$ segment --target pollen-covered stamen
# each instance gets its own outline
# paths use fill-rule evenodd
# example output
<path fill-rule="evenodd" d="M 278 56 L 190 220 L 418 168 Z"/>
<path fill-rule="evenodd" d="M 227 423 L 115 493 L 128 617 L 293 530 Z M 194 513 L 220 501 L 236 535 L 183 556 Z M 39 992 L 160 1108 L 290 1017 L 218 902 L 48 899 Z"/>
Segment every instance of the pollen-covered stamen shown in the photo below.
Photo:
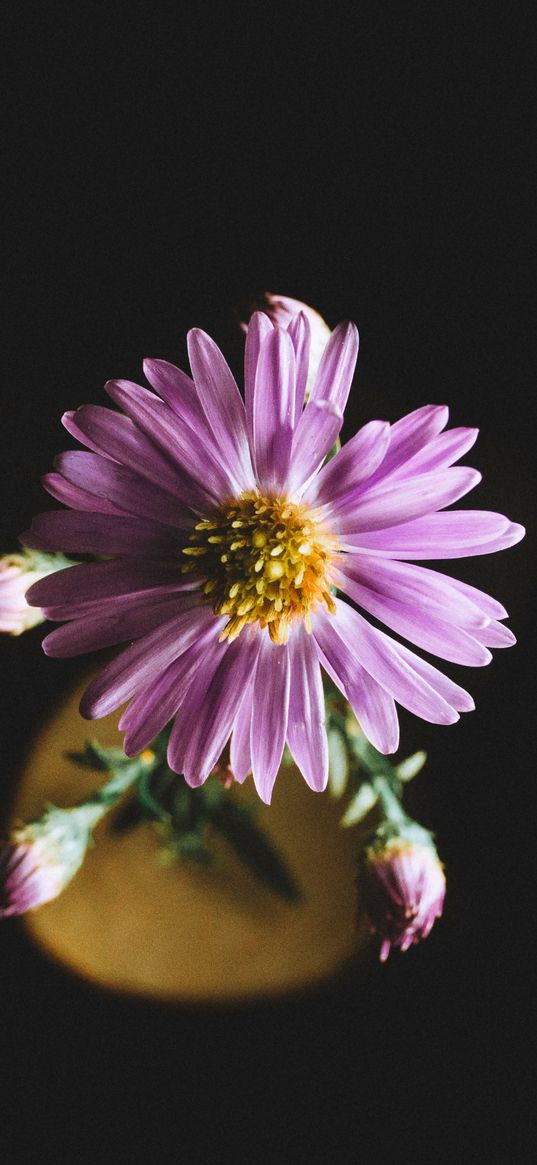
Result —
<path fill-rule="evenodd" d="M 310 630 L 310 613 L 320 601 L 333 613 L 335 609 L 330 589 L 330 563 L 338 548 L 336 542 L 323 528 L 312 511 L 300 504 L 248 492 L 228 502 L 197 524 L 183 553 L 192 560 L 183 566 L 183 571 L 196 570 L 204 576 L 203 589 L 216 614 L 230 616 L 221 638 L 235 639 L 247 624 L 258 622 L 261 628 L 267 627 L 273 642 L 286 643 L 292 620 L 303 619 Z"/>

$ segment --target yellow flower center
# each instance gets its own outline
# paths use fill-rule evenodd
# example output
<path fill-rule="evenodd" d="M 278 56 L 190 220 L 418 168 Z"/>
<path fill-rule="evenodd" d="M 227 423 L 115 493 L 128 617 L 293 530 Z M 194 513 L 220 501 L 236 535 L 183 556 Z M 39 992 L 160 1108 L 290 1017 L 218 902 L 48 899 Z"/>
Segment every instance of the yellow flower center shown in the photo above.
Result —
<path fill-rule="evenodd" d="M 182 552 L 192 559 L 182 567 L 183 571 L 197 570 L 205 577 L 203 590 L 217 615 L 228 615 L 229 619 L 220 638 L 235 639 L 246 625 L 257 622 L 261 628 L 267 627 L 272 640 L 279 644 L 286 643 L 292 620 L 304 619 L 307 629 L 311 630 L 310 612 L 320 601 L 334 614 L 335 608 L 330 589 L 330 563 L 337 549 L 336 543 L 304 505 L 277 498 L 268 498 L 253 492 L 247 492 L 223 505 L 198 523 L 190 537 L 190 544 Z"/>

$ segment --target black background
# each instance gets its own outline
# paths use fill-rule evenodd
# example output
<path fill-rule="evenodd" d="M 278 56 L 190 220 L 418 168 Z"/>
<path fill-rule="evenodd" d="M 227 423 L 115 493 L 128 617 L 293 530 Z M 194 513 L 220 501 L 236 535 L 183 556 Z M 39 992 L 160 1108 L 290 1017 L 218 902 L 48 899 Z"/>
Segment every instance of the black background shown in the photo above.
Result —
<path fill-rule="evenodd" d="M 445 917 L 423 945 L 379 968 L 372 962 L 320 991 L 276 1005 L 206 1013 L 108 997 L 48 965 L 28 944 L 17 922 L 4 923 L 2 934 L 5 1129 L 13 1130 L 7 1160 L 27 1162 L 48 1154 L 80 1161 L 219 1161 L 234 1152 L 236 1161 L 385 1161 L 410 1154 L 420 1160 L 529 1160 L 529 950 L 534 923 L 534 841 L 532 500 L 534 495 L 535 389 L 533 268 L 534 252 L 533 54 L 523 7 L 507 6 L 493 19 L 488 4 L 452 5 L 237 6 L 216 16 L 207 6 L 129 9 L 87 5 L 5 6 L 8 137 L 4 254 L 1 546 L 7 550 L 46 502 L 38 481 L 66 442 L 58 421 L 63 409 L 104 400 L 102 383 L 115 375 L 139 380 L 142 356 L 157 355 L 185 365 L 185 331 L 198 324 L 216 337 L 240 375 L 241 347 L 236 311 L 265 289 L 296 296 L 318 308 L 332 326 L 348 316 L 361 328 L 361 354 L 345 432 L 374 416 L 392 420 L 423 403 L 449 403 L 453 425 L 479 425 L 482 433 L 469 461 L 484 472 L 484 482 L 465 504 L 499 510 L 531 527 L 525 543 L 499 556 L 454 564 L 454 573 L 495 593 L 508 606 L 520 645 L 462 679 L 476 697 L 477 710 L 452 729 L 433 728 L 402 716 L 405 749 L 428 747 L 428 769 L 409 791 L 409 808 L 436 832 L 450 881 Z M 8 808 L 22 743 L 76 672 L 76 665 L 44 660 L 38 631 L 2 644 L 5 804 Z"/>

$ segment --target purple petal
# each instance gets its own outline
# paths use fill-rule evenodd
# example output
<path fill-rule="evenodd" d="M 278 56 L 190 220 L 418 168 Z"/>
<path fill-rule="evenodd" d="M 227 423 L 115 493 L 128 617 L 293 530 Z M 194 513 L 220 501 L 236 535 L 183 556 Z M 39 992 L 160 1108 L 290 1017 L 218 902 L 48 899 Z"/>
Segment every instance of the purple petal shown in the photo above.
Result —
<path fill-rule="evenodd" d="M 375 482 L 382 480 L 385 476 L 404 465 L 432 440 L 439 433 L 444 429 L 449 418 L 449 409 L 445 406 L 426 405 L 401 418 L 391 426 L 389 448 L 386 456 L 373 478 Z"/>
<path fill-rule="evenodd" d="M 488 619 L 503 619 L 507 617 L 508 613 L 502 604 L 497 600 L 491 596 L 477 588 L 457 579 L 449 578 L 449 585 L 466 600 L 474 604 Z M 430 572 L 425 568 L 414 568 L 412 569 L 426 570 L 427 574 L 432 573 L 437 574 L 437 572 Z"/>
<path fill-rule="evenodd" d="M 412 474 L 436 471 L 450 466 L 473 447 L 479 432 L 477 428 L 461 428 L 452 429 L 442 433 L 433 438 L 429 443 L 391 473 L 399 479 Z"/>
<path fill-rule="evenodd" d="M 366 736 L 382 754 L 396 752 L 399 742 L 399 725 L 394 699 L 358 662 L 353 652 L 342 639 L 331 620 L 321 618 L 317 624 L 317 616 L 314 621 L 314 631 L 321 663 L 348 700 Z"/>
<path fill-rule="evenodd" d="M 175 525 L 182 529 L 192 527 L 192 516 L 179 499 L 139 476 L 135 471 L 90 452 L 69 451 L 57 456 L 55 465 L 67 480 L 99 497 L 104 497 L 126 513 L 167 525 Z"/>
<path fill-rule="evenodd" d="M 140 518 L 107 515 L 75 511 L 50 511 L 36 516 L 29 531 L 21 536 L 22 544 L 39 550 L 124 556 L 131 557 L 144 556 L 166 558 L 177 557 L 179 574 L 180 553 L 185 540 L 178 531 Z"/>
<path fill-rule="evenodd" d="M 525 532 L 523 527 L 494 512 L 463 510 L 454 512 L 430 514 L 425 517 L 396 526 L 339 539 L 344 549 L 379 554 L 389 558 L 418 559 L 448 559 L 488 553 L 505 548 L 516 543 L 523 537 Z"/>
<path fill-rule="evenodd" d="M 123 748 L 127 756 L 135 756 L 152 742 L 177 712 L 183 701 L 194 676 L 203 662 L 209 646 L 217 644 L 220 624 L 208 626 L 195 643 L 132 699 L 119 720 L 119 729 L 125 732 Z"/>
<path fill-rule="evenodd" d="M 453 503 L 477 485 L 481 479 L 481 473 L 470 468 L 460 467 L 406 479 L 396 486 L 389 483 L 383 483 L 360 496 L 350 493 L 325 510 L 331 511 L 338 528 L 347 536 L 382 529 L 419 518 Z"/>
<path fill-rule="evenodd" d="M 259 636 L 251 643 L 234 640 L 229 646 L 204 695 L 196 689 L 196 680 L 192 685 L 186 698 L 183 715 L 186 721 L 187 712 L 193 722 L 188 733 L 189 740 L 184 759 L 184 777 L 193 788 L 203 783 L 217 762 L 230 734 L 244 687 L 255 663 L 259 645 Z"/>
<path fill-rule="evenodd" d="M 472 632 L 472 633 L 478 641 L 487 647 L 502 648 L 506 648 L 516 644 L 516 637 L 510 629 L 502 624 L 492 620 L 489 624 Z"/>
<path fill-rule="evenodd" d="M 333 503 L 347 493 L 369 478 L 383 460 L 389 444 L 390 428 L 388 422 L 372 421 L 361 428 L 326 465 L 322 467 L 306 493 L 307 500 L 313 504 Z"/>
<path fill-rule="evenodd" d="M 329 401 L 317 400 L 308 404 L 301 417 L 293 437 L 288 487 L 290 491 L 297 490 L 314 476 L 337 439 L 343 419 L 342 415 L 336 405 Z"/>
<path fill-rule="evenodd" d="M 68 410 L 61 416 L 61 423 L 69 434 L 77 441 L 84 445 L 90 450 L 109 459 L 114 460 L 109 454 L 102 450 L 100 445 L 82 432 L 77 422 L 76 416 L 77 410 Z"/>
<path fill-rule="evenodd" d="M 483 666 L 489 663 L 492 657 L 490 652 L 474 638 L 474 627 L 471 634 L 453 623 L 436 617 L 429 610 L 425 613 L 372 590 L 347 578 L 344 589 L 357 604 L 399 634 L 421 648 L 449 661 L 470 666 Z"/>
<path fill-rule="evenodd" d="M 193 380 L 183 371 L 174 365 L 162 359 L 144 359 L 143 364 L 143 369 L 147 380 L 159 395 L 174 412 L 196 432 L 202 428 L 208 437 L 210 433 L 210 427 L 204 412 Z"/>
<path fill-rule="evenodd" d="M 392 648 L 402 660 L 408 664 L 418 676 L 422 677 L 433 690 L 458 712 L 468 712 L 475 709 L 475 703 L 470 694 L 431 664 L 427 663 L 408 648 L 385 635 L 382 637 L 388 640 Z"/>
<path fill-rule="evenodd" d="M 253 421 L 256 373 L 260 350 L 263 341 L 273 329 L 273 325 L 269 317 L 263 312 L 259 311 L 252 314 L 248 325 L 245 348 L 245 404 L 246 420 L 252 458 L 254 458 L 254 425 Z"/>
<path fill-rule="evenodd" d="M 181 700 L 181 708 L 176 717 L 170 736 L 167 753 L 168 764 L 174 772 L 183 773 L 191 735 L 194 730 L 204 700 L 213 678 L 230 646 L 229 641 L 220 642 L 219 634 L 225 620 L 219 619 L 217 623 L 217 634 L 206 641 L 205 649 L 200 656 L 196 670 Z"/>
<path fill-rule="evenodd" d="M 161 453 L 148 437 L 141 433 L 131 419 L 110 409 L 93 405 L 79 407 L 74 415 L 78 437 L 81 442 L 107 458 L 129 467 L 134 467 L 138 474 L 174 495 L 181 491 L 182 481 L 181 475 Z M 72 434 L 75 429 L 71 426 Z"/>
<path fill-rule="evenodd" d="M 402 656 L 399 645 L 388 636 L 369 625 L 359 614 L 342 601 L 336 599 L 337 617 L 330 617 L 318 611 L 315 626 L 315 636 L 323 651 L 322 630 L 324 621 L 331 619 L 334 628 L 368 673 L 400 703 L 426 721 L 447 724 L 458 721 L 458 714 Z"/>
<path fill-rule="evenodd" d="M 262 342 L 257 363 L 253 409 L 253 431 L 254 459 L 257 479 L 261 490 L 271 491 L 283 488 L 287 477 L 293 432 L 295 401 L 295 361 L 293 345 L 290 336 L 280 328 L 271 329 Z"/>
<path fill-rule="evenodd" d="M 251 726 L 251 745 L 253 778 L 260 797 L 266 804 L 270 803 L 274 784 L 282 758 L 287 729 L 290 685 L 290 657 L 286 646 L 274 645 L 265 631 L 262 635 L 254 682 L 254 713 Z"/>
<path fill-rule="evenodd" d="M 295 367 L 296 371 L 295 382 L 295 398 L 293 423 L 295 427 L 303 409 L 309 370 L 311 339 L 311 330 L 309 321 L 303 311 L 299 312 L 291 321 L 287 327 L 287 331 L 292 341 L 295 354 Z"/>
<path fill-rule="evenodd" d="M 48 634 L 42 642 L 43 651 L 50 657 L 73 657 L 131 640 L 139 639 L 172 617 L 198 606 L 199 600 L 189 595 L 173 594 L 152 598 L 145 597 L 131 603 L 128 608 L 92 614 L 72 621 Z"/>
<path fill-rule="evenodd" d="M 80 704 L 81 715 L 87 719 L 95 719 L 106 715 L 122 704 L 153 679 L 166 667 L 188 649 L 215 618 L 212 610 L 205 606 L 199 606 L 163 623 L 154 630 L 123 651 L 108 665 L 104 668 L 86 690 Z"/>
<path fill-rule="evenodd" d="M 254 481 L 247 434 L 244 404 L 232 373 L 222 353 L 211 337 L 200 329 L 194 328 L 188 334 L 187 340 L 190 363 L 194 380 L 200 396 L 201 403 L 219 446 L 229 474 L 233 477 L 239 491 L 252 488 Z"/>
<path fill-rule="evenodd" d="M 477 590 L 469 587 L 457 586 L 455 581 L 437 571 L 387 558 L 357 553 L 349 553 L 340 559 L 341 589 L 346 589 L 346 578 L 373 591 L 425 613 L 429 612 L 437 618 L 451 620 L 462 626 L 471 628 L 480 626 L 491 617 L 487 601 L 491 604 L 493 617 L 503 617 L 506 613 L 501 606 Z M 481 594 L 483 602 L 479 603 Z M 498 609 L 504 613 L 500 616 Z"/>
<path fill-rule="evenodd" d="M 314 791 L 324 791 L 328 779 L 328 752 L 325 722 L 324 692 L 315 641 L 306 631 L 304 625 L 292 631 L 289 642 L 291 672 L 287 742 L 297 765 L 308 784 Z"/>
<path fill-rule="evenodd" d="M 234 777 L 239 783 L 243 783 L 252 769 L 252 764 L 250 742 L 254 692 L 253 683 L 251 680 L 246 686 L 234 723 L 230 749 L 230 764 Z"/>
<path fill-rule="evenodd" d="M 227 472 L 226 466 L 217 460 L 210 447 L 203 439 L 203 432 L 196 433 L 161 401 L 145 389 L 128 381 L 108 381 L 105 388 L 110 396 L 134 421 L 139 428 L 159 446 L 181 473 L 181 486 L 177 491 L 179 497 L 195 510 L 203 511 L 234 489 L 235 483 L 234 475 Z"/>
<path fill-rule="evenodd" d="M 161 563 L 153 561 L 124 559 L 101 562 L 78 564 L 56 572 L 38 581 L 27 591 L 25 596 L 28 603 L 49 610 L 65 609 L 66 614 L 56 614 L 50 617 L 63 618 L 76 617 L 87 604 L 97 604 L 107 599 L 114 601 L 122 596 L 128 599 L 152 588 L 172 585 L 178 590 L 187 589 L 175 563 Z"/>
<path fill-rule="evenodd" d="M 358 330 L 353 322 L 343 322 L 337 326 L 331 335 L 322 356 L 306 410 L 313 401 L 330 401 L 341 415 L 343 415 L 350 390 L 358 353 L 359 341 Z"/>
<path fill-rule="evenodd" d="M 43 476 L 41 480 L 44 487 L 50 495 L 62 503 L 74 509 L 89 512 L 116 515 L 125 515 L 125 511 L 114 505 L 105 498 L 100 498 L 77 486 L 68 481 L 59 473 L 52 472 Z"/>

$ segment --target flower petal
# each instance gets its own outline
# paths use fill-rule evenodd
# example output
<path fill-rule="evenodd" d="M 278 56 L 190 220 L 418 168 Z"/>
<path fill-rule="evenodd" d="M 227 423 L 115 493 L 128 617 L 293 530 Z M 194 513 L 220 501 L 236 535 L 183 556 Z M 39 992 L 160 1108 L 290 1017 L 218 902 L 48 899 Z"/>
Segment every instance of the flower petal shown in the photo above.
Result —
<path fill-rule="evenodd" d="M 472 631 L 472 633 L 478 641 L 487 647 L 502 648 L 506 648 L 512 646 L 516 643 L 516 637 L 510 629 L 502 624 L 493 620 L 484 627 Z"/>
<path fill-rule="evenodd" d="M 490 652 L 474 636 L 474 628 L 469 632 L 457 626 L 456 622 L 448 622 L 433 615 L 431 611 L 422 612 L 385 595 L 381 595 L 367 587 L 347 578 L 344 589 L 359 606 L 384 623 L 397 633 L 423 649 L 449 661 L 469 666 L 483 666 L 489 663 L 492 657 Z"/>
<path fill-rule="evenodd" d="M 236 639 L 228 647 L 204 695 L 196 690 L 196 680 L 192 685 L 186 698 L 183 715 L 186 719 L 187 711 L 192 715 L 192 723 L 188 732 L 188 744 L 184 759 L 184 776 L 188 784 L 195 787 L 203 783 L 215 765 L 229 737 L 246 681 L 254 665 L 259 647 L 259 637 L 247 644 Z"/>
<path fill-rule="evenodd" d="M 67 480 L 91 493 L 110 501 L 125 513 L 151 520 L 158 523 L 186 528 L 192 526 L 192 516 L 181 501 L 176 497 L 144 479 L 131 469 L 90 452 L 69 451 L 58 456 L 54 464 Z"/>
<path fill-rule="evenodd" d="M 182 370 L 167 361 L 160 359 L 146 358 L 143 362 L 143 369 L 147 380 L 162 399 L 182 421 L 186 422 L 195 432 L 202 428 L 207 437 L 211 432 L 210 427 L 206 417 L 193 380 Z"/>
<path fill-rule="evenodd" d="M 190 681 L 182 696 L 180 708 L 177 713 L 169 739 L 167 757 L 170 768 L 177 773 L 184 773 L 187 753 L 191 736 L 194 731 L 212 680 L 229 648 L 229 640 L 220 641 L 219 634 L 224 620 L 218 620 L 218 630 L 216 636 L 212 636 L 206 640 L 205 649 L 199 657 L 197 666 L 193 676 L 190 672 Z"/>
<path fill-rule="evenodd" d="M 125 511 L 114 505 L 107 499 L 95 495 L 69 482 L 60 473 L 52 472 L 41 477 L 41 482 L 48 493 L 58 501 L 76 510 L 97 513 L 126 516 Z"/>
<path fill-rule="evenodd" d="M 254 459 L 257 479 L 261 490 L 272 491 L 283 487 L 286 481 L 292 444 L 295 403 L 295 360 L 293 344 L 289 335 L 280 328 L 274 328 L 266 335 L 262 342 L 257 363 L 253 409 L 253 427 Z"/>
<path fill-rule="evenodd" d="M 343 419 L 339 410 L 333 402 L 318 400 L 308 404 L 301 417 L 293 437 L 290 470 L 288 478 L 288 489 L 292 492 L 309 483 L 321 465 L 337 439 Z"/>
<path fill-rule="evenodd" d="M 389 482 L 383 483 L 361 495 L 351 491 L 332 506 L 325 507 L 333 516 L 339 530 L 346 536 L 378 530 L 428 515 L 456 501 L 480 482 L 482 476 L 478 471 L 465 467 L 454 467 L 435 473 L 419 475 L 404 481 L 396 488 Z"/>
<path fill-rule="evenodd" d="M 86 690 L 80 704 L 81 715 L 87 719 L 95 719 L 106 715 L 122 704 L 157 676 L 160 672 L 189 648 L 215 617 L 209 608 L 200 605 L 163 623 L 154 630 L 123 651 L 109 664 L 104 668 Z"/>
<path fill-rule="evenodd" d="M 115 601 L 124 597 L 128 600 L 144 592 L 150 594 L 152 588 L 166 586 L 179 590 L 191 589 L 183 578 L 178 577 L 177 564 L 173 562 L 160 563 L 153 560 L 120 559 L 101 562 L 77 564 L 53 573 L 35 583 L 26 593 L 27 603 L 40 607 L 48 612 L 54 610 L 55 614 L 49 617 L 61 619 L 78 616 L 88 604 L 95 606 L 105 600 Z M 59 615 L 58 610 L 67 612 Z"/>
<path fill-rule="evenodd" d="M 298 767 L 310 787 L 316 791 L 324 791 L 328 779 L 328 751 L 325 721 L 324 692 L 315 641 L 302 624 L 291 632 L 289 643 L 291 674 L 287 742 Z"/>
<path fill-rule="evenodd" d="M 295 428 L 304 405 L 310 362 L 311 334 L 310 324 L 304 312 L 299 312 L 291 321 L 287 327 L 287 331 L 292 341 L 295 354 L 295 366 L 296 370 L 295 383 L 295 397 L 293 423 Z"/>
<path fill-rule="evenodd" d="M 418 473 L 433 472 L 450 466 L 473 447 L 479 432 L 478 428 L 460 428 L 452 429 L 439 434 L 429 441 L 426 445 L 397 468 L 390 473 L 390 477 L 399 480 L 404 477 Z"/>
<path fill-rule="evenodd" d="M 289 652 L 285 646 L 274 645 L 266 632 L 262 634 L 254 682 L 254 712 L 251 725 L 251 745 L 253 778 L 259 795 L 264 802 L 269 804 L 283 753 L 287 730 L 290 684 Z"/>
<path fill-rule="evenodd" d="M 489 553 L 516 544 L 524 535 L 524 528 L 516 523 L 512 523 L 504 516 L 493 512 L 476 510 L 463 510 L 444 513 L 435 513 L 395 526 L 374 531 L 365 531 L 339 539 L 344 549 L 379 554 L 386 558 L 424 560 L 456 558 Z"/>
<path fill-rule="evenodd" d="M 254 689 L 252 679 L 246 685 L 233 726 L 230 749 L 230 766 L 236 781 L 242 784 L 252 769 L 252 764 L 250 743 L 251 727 L 253 712 Z"/>
<path fill-rule="evenodd" d="M 382 461 L 388 448 L 390 436 L 390 425 L 385 421 L 371 421 L 360 429 L 327 464 L 322 467 L 306 492 L 305 497 L 311 504 L 321 505 L 325 503 L 332 504 L 370 477 Z"/>
<path fill-rule="evenodd" d="M 177 488 L 178 497 L 195 510 L 202 511 L 236 487 L 234 473 L 229 473 L 225 465 L 215 457 L 208 443 L 204 442 L 202 432 L 196 433 L 163 402 L 142 387 L 125 380 L 108 381 L 104 387 L 110 396 L 148 437 L 168 456 L 181 475 L 181 486 Z"/>
<path fill-rule="evenodd" d="M 134 756 L 148 746 L 176 714 L 184 699 L 194 676 L 203 665 L 210 646 L 217 644 L 219 627 L 209 625 L 194 644 L 133 698 L 119 720 L 119 729 L 125 732 L 123 748 L 127 756 Z"/>
<path fill-rule="evenodd" d="M 137 474 L 170 492 L 174 495 L 181 492 L 182 476 L 166 457 L 161 453 L 154 443 L 139 430 L 130 418 L 105 407 L 93 405 L 79 407 L 74 414 L 73 421 L 76 425 L 77 439 L 100 454 L 128 467 L 135 467 Z M 70 428 L 72 434 L 75 430 L 74 423 Z"/>
<path fill-rule="evenodd" d="M 253 420 L 254 408 L 256 373 L 260 350 L 265 337 L 273 330 L 273 325 L 269 317 L 264 312 L 258 311 L 252 314 L 248 325 L 246 338 L 245 351 L 244 378 L 245 382 L 245 405 L 246 421 L 250 445 L 252 461 L 254 461 L 254 424 Z"/>
<path fill-rule="evenodd" d="M 341 589 L 347 589 L 346 580 L 350 580 L 384 596 L 424 613 L 429 613 L 440 619 L 448 619 L 460 625 L 470 628 L 481 626 L 491 617 L 505 617 L 506 613 L 501 605 L 475 589 L 458 586 L 456 581 L 434 570 L 378 556 L 350 552 L 340 558 L 338 574 L 342 575 Z"/>
<path fill-rule="evenodd" d="M 202 406 L 218 443 L 228 472 L 233 478 L 239 490 L 253 488 L 254 480 L 247 433 L 244 404 L 232 373 L 222 353 L 210 336 L 200 329 L 194 327 L 188 334 L 187 338 L 189 358 L 194 380 L 199 393 Z"/>
<path fill-rule="evenodd" d="M 341 323 L 332 332 L 322 356 L 306 410 L 313 401 L 328 401 L 335 406 L 338 412 L 343 415 L 352 383 L 353 376 L 358 354 L 359 342 L 358 331 L 355 324 L 349 321 Z"/>
<path fill-rule="evenodd" d="M 375 482 L 379 481 L 395 470 L 404 465 L 422 449 L 439 433 L 445 428 L 449 418 L 449 409 L 445 406 L 428 405 L 417 409 L 401 418 L 391 426 L 389 451 L 375 474 Z"/>
<path fill-rule="evenodd" d="M 67 511 L 47 511 L 35 517 L 29 531 L 21 536 L 22 544 L 39 550 L 135 557 L 142 556 L 166 558 L 178 557 L 185 542 L 179 531 L 142 518 L 83 512 L 77 510 Z"/>
<path fill-rule="evenodd" d="M 89 614 L 79 619 L 75 619 L 47 635 L 41 644 L 47 656 L 60 658 L 73 657 L 131 640 L 136 640 L 147 634 L 172 617 L 198 606 L 198 599 L 186 594 L 172 594 L 153 598 L 144 597 L 130 604 L 128 608 L 101 611 Z"/>
<path fill-rule="evenodd" d="M 334 628 L 369 674 L 401 704 L 423 719 L 433 723 L 454 723 L 459 719 L 458 714 L 402 656 L 397 643 L 384 633 L 374 628 L 346 603 L 336 599 L 337 615 L 332 619 Z M 330 618 L 323 611 L 315 620 L 314 634 L 323 651 L 322 631 L 324 621 Z"/>
<path fill-rule="evenodd" d="M 396 752 L 399 742 L 399 724 L 394 699 L 364 668 L 357 660 L 352 650 L 342 639 L 332 620 L 322 618 L 317 625 L 317 618 L 314 623 L 314 630 L 320 661 L 349 702 L 367 738 L 383 754 Z"/>

